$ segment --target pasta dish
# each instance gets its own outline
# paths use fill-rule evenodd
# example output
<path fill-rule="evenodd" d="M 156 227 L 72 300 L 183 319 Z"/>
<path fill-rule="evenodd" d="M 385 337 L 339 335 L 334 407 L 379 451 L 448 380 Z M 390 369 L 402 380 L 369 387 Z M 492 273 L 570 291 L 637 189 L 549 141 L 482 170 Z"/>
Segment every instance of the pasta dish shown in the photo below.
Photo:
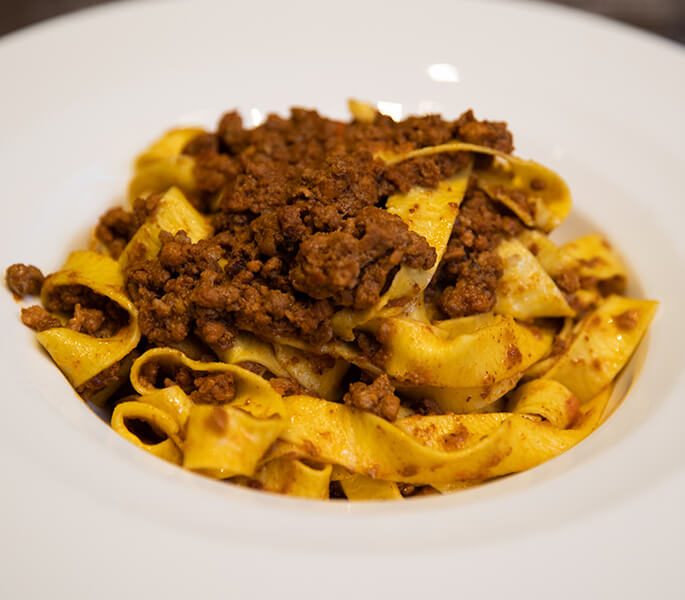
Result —
<path fill-rule="evenodd" d="M 314 111 L 293 108 L 288 119 L 271 114 L 264 123 L 249 130 L 235 111 L 224 114 L 215 133 L 188 127 L 169 131 L 138 156 L 129 189 L 129 206 L 109 209 L 95 226 L 91 249 L 72 252 L 58 271 L 46 277 L 37 267 L 18 263 L 7 268 L 7 285 L 16 296 L 39 295 L 41 303 L 23 308 L 21 317 L 83 400 L 107 411 L 113 430 L 147 452 L 205 476 L 268 491 L 311 498 L 392 499 L 447 492 L 534 467 L 574 446 L 599 426 L 615 381 L 647 330 L 658 304 L 624 296 L 627 269 L 603 235 L 589 234 L 559 246 L 547 236 L 568 216 L 572 200 L 566 183 L 551 169 L 516 156 L 507 123 L 476 119 L 470 110 L 452 122 L 433 114 L 396 121 L 352 100 L 349 123 L 323 118 Z"/>

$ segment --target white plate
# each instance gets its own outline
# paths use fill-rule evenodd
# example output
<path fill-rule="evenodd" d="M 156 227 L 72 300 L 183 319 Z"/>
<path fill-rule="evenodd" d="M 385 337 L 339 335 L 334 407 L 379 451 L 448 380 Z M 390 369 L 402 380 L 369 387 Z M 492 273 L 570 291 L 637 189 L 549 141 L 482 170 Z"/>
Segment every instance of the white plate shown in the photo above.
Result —
<path fill-rule="evenodd" d="M 212 126 L 223 110 L 238 106 L 247 118 L 299 103 L 342 118 L 348 96 L 395 103 L 405 112 L 437 110 L 452 118 L 470 106 L 482 117 L 509 120 L 520 155 L 531 156 L 559 171 L 571 184 L 577 213 L 569 228 L 602 228 L 628 258 L 646 295 L 661 301 L 658 316 L 631 372 L 641 371 L 626 400 L 602 428 L 570 452 L 531 471 L 456 495 L 390 504 L 362 505 L 311 502 L 260 494 L 202 479 L 142 453 L 109 430 L 78 399 L 18 319 L 19 308 L 7 292 L 0 295 L 0 321 L 4 337 L 0 358 L 3 374 L 1 455 L 2 597 L 79 597 L 118 598 L 152 594 L 156 597 L 316 597 L 429 594 L 494 597 L 545 594 L 555 597 L 677 597 L 683 590 L 685 472 L 683 378 L 685 255 L 682 173 L 685 163 L 685 52 L 679 46 L 600 19 L 543 5 L 514 2 L 346 2 L 330 7 L 321 2 L 119 3 L 58 20 L 0 39 L 0 186 L 5 224 L 0 266 L 22 260 L 55 270 L 69 250 L 82 245 L 100 212 L 122 199 L 133 155 L 165 128 L 186 122 Z M 430 78 L 433 64 L 449 64 L 446 82 Z"/>

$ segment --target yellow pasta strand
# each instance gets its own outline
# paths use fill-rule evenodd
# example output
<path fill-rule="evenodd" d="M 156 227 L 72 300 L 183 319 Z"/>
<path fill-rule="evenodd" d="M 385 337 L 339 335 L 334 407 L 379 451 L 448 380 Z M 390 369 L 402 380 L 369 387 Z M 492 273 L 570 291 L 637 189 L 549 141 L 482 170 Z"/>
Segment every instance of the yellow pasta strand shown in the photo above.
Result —
<path fill-rule="evenodd" d="M 590 400 L 612 381 L 627 362 L 637 346 L 654 316 L 658 303 L 653 301 L 632 299 L 619 296 L 610 296 L 594 311 L 583 320 L 573 342 L 557 361 L 546 373 L 543 377 L 560 382 L 572 391 L 582 403 Z"/>
<path fill-rule="evenodd" d="M 186 193 L 191 193 L 197 190 L 193 171 L 195 163 L 194 159 L 181 153 L 186 144 L 205 131 L 198 128 L 182 128 L 171 130 L 165 134 L 137 158 L 135 165 L 135 173 L 129 187 L 129 196 L 132 201 L 143 194 L 165 192 L 170 186 L 176 186 Z"/>
<path fill-rule="evenodd" d="M 128 355 L 136 346 L 140 338 L 140 331 L 137 320 L 137 310 L 125 294 L 123 277 L 119 269 L 117 262 L 106 256 L 90 251 L 75 251 L 69 255 L 68 259 L 60 270 L 47 278 L 42 290 L 43 303 L 59 286 L 81 285 L 113 301 L 124 309 L 129 315 L 129 321 L 112 338 L 98 338 L 63 327 L 48 329 L 37 334 L 38 341 L 46 350 L 74 387 L 78 387 Z"/>
<path fill-rule="evenodd" d="M 519 217 L 524 224 L 548 232 L 557 227 L 569 214 L 571 207 L 571 196 L 568 187 L 562 178 L 549 169 L 533 161 L 526 160 L 494 150 L 488 147 L 461 142 L 450 142 L 445 144 L 428 147 L 401 154 L 389 152 L 380 152 L 376 155 L 388 164 L 419 157 L 445 152 L 457 152 L 462 151 L 495 156 L 497 158 L 490 167 L 473 171 L 479 185 L 490 197 L 506 206 Z"/>
<path fill-rule="evenodd" d="M 291 460 L 283 458 L 268 462 L 255 473 L 254 479 L 259 482 L 264 490 L 288 495 L 318 499 L 327 499 L 329 495 L 329 486 L 332 469 L 332 465 L 326 465 L 322 468 L 318 468 L 308 465 L 297 459 Z"/>
<path fill-rule="evenodd" d="M 175 464 L 182 464 L 182 454 L 180 448 L 180 429 L 177 422 L 161 409 L 144 402 L 133 401 L 119 403 L 115 408 L 111 420 L 111 428 L 126 439 L 142 449 L 152 454 Z M 130 430 L 126 420 L 137 420 L 149 424 L 153 429 L 166 437 L 162 442 L 152 444 L 144 442 L 134 433 Z"/>
<path fill-rule="evenodd" d="M 402 500 L 403 498 L 398 486 L 396 482 L 375 479 L 362 475 L 353 475 L 352 477 L 341 480 L 341 485 L 348 499 L 352 501 L 379 500 Z"/>
<path fill-rule="evenodd" d="M 193 242 L 210 237 L 213 231 L 208 218 L 197 211 L 188 201 L 181 190 L 175 187 L 170 187 L 161 197 L 152 213 L 138 230 L 124 249 L 119 259 L 121 269 L 125 268 L 129 261 L 129 255 L 141 245 L 145 248 L 145 257 L 149 259 L 156 257 L 159 253 L 161 246 L 159 239 L 160 232 L 164 231 L 174 234 L 182 229 Z"/>
<path fill-rule="evenodd" d="M 284 419 L 285 409 L 282 399 L 264 379 L 241 367 L 217 362 L 203 362 L 192 360 L 177 350 L 166 348 L 150 349 L 134 362 L 131 372 L 131 383 L 144 399 L 151 395 L 155 404 L 161 407 L 178 422 L 184 425 L 183 458 L 183 467 L 204 471 L 215 476 L 228 477 L 236 475 L 252 475 L 265 452 L 276 439 L 285 425 Z M 218 373 L 231 373 L 235 384 L 235 397 L 230 403 L 219 406 L 193 403 L 177 385 L 161 390 L 143 377 L 144 367 L 149 362 L 167 366 L 183 366 L 197 372 Z"/>
<path fill-rule="evenodd" d="M 354 338 L 354 329 L 374 318 L 399 314 L 407 303 L 397 302 L 403 299 L 409 301 L 425 290 L 433 276 L 445 251 L 459 207 L 466 191 L 471 171 L 470 165 L 454 176 L 439 183 L 436 189 L 415 188 L 404 194 L 396 194 L 387 199 L 386 210 L 402 218 L 410 230 L 424 237 L 436 251 L 437 258 L 433 267 L 426 270 L 402 266 L 395 276 L 388 290 L 373 307 L 362 311 L 343 309 L 334 315 L 332 322 L 335 333 L 343 340 L 351 342 Z"/>
<path fill-rule="evenodd" d="M 494 311 L 500 314 L 508 315 L 517 319 L 526 320 L 543 317 L 562 317 L 575 315 L 575 311 L 571 308 L 559 289 L 532 253 L 527 250 L 518 240 L 503 240 L 495 250 L 503 261 L 503 273 L 497 284 L 497 300 Z"/>
<path fill-rule="evenodd" d="M 401 318 L 386 319 L 374 324 L 375 329 L 389 355 L 383 369 L 394 379 L 411 384 L 450 388 L 481 388 L 512 377 L 522 372 L 545 355 L 552 344 L 552 330 L 522 326 L 509 316 L 489 315 L 450 320 L 434 325 Z"/>
<path fill-rule="evenodd" d="M 566 450 L 588 435 L 598 424 L 610 394 L 608 387 L 603 393 L 580 409 L 580 414 L 571 429 L 560 429 L 536 415 L 513 413 L 495 413 L 468 415 L 415 416 L 402 419 L 392 424 L 374 415 L 349 407 L 306 396 L 292 396 L 284 399 L 290 415 L 290 422 L 280 436 L 286 451 L 293 451 L 309 459 L 338 464 L 355 473 L 378 479 L 419 484 L 438 485 L 465 480 L 480 480 L 530 468 Z M 549 404 L 550 398 L 544 395 L 540 401 Z M 569 411 L 573 405 L 562 398 Z M 529 399 L 528 411 L 533 404 Z"/>
<path fill-rule="evenodd" d="M 563 245 L 560 250 L 579 264 L 579 275 L 583 277 L 594 278 L 601 281 L 615 280 L 624 285 L 626 278 L 625 266 L 620 258 L 612 249 L 610 245 L 601 234 L 591 234 L 579 238 Z"/>

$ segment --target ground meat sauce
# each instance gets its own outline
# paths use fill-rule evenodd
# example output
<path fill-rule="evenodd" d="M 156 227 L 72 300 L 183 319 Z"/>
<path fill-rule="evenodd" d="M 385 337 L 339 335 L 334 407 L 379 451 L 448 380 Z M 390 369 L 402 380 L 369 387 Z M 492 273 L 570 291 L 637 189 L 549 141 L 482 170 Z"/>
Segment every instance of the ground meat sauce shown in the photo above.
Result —
<path fill-rule="evenodd" d="M 486 144 L 503 151 L 512 151 L 512 139 L 504 124 L 476 121 L 470 111 L 453 123 L 436 116 L 413 117 L 398 123 L 380 114 L 372 123 L 354 122 L 347 124 L 320 117 L 316 112 L 294 109 L 289 120 L 272 115 L 259 128 L 245 129 L 237 112 L 224 114 L 216 133 L 197 136 L 183 150 L 195 158 L 195 181 L 206 196 L 198 201 L 202 207 L 218 202 L 218 209 L 210 215 L 216 235 L 194 244 L 183 232 L 162 235 L 162 252 L 152 261 L 131 253 L 126 274 L 128 291 L 138 308 L 141 331 L 154 345 L 176 344 L 193 333 L 214 349 L 229 349 L 238 330 L 249 331 L 264 339 L 296 338 L 318 347 L 333 340 L 332 315 L 341 308 L 366 309 L 377 301 L 401 265 L 427 270 L 435 264 L 436 253 L 424 238 L 412 232 L 400 218 L 382 209 L 388 195 L 417 185 L 432 186 L 461 169 L 470 158 L 466 153 L 437 154 L 387 167 L 372 154 L 381 149 L 404 151 L 457 139 Z M 444 269 L 443 278 L 460 276 L 470 283 L 460 284 L 471 297 L 457 310 L 462 314 L 487 309 L 488 303 L 476 299 L 474 289 L 490 285 L 500 271 L 491 257 L 477 256 L 477 268 Z M 131 238 L 137 219 L 111 211 L 102 219 L 100 239 L 111 245 Z M 454 288 L 445 306 L 455 307 L 460 289 Z"/>
<path fill-rule="evenodd" d="M 149 386 L 159 388 L 165 387 L 178 386 L 187 394 L 193 402 L 200 404 L 210 404 L 219 405 L 227 403 L 233 400 L 235 396 L 235 381 L 232 373 L 220 372 L 196 371 L 180 364 L 171 366 L 151 361 L 145 363 L 142 367 L 139 374 L 140 380 L 144 382 Z"/>
<path fill-rule="evenodd" d="M 121 366 L 123 361 L 116 362 L 76 388 L 77 393 L 85 400 L 91 400 L 96 393 L 111 385 L 118 384 L 128 378 L 128 372 L 122 372 Z"/>
<path fill-rule="evenodd" d="M 42 307 L 38 305 L 34 305 L 27 308 L 22 308 L 21 315 L 21 319 L 24 325 L 38 332 L 57 327 L 62 327 L 62 322 Z"/>
<path fill-rule="evenodd" d="M 199 192 L 190 201 L 210 218 L 215 235 L 194 244 L 184 232 L 160 234 L 161 249 L 156 259 L 147 259 L 143 245 L 129 247 L 125 275 L 127 292 L 139 311 L 138 320 L 146 345 L 172 346 L 194 336 L 217 352 L 230 348 L 239 330 L 248 331 L 267 341 L 294 337 L 316 348 L 334 340 L 331 318 L 341 308 L 364 310 L 376 304 L 401 266 L 427 270 L 435 265 L 436 253 L 423 237 L 411 231 L 400 218 L 383 210 L 388 196 L 419 186 L 432 187 L 459 171 L 472 159 L 468 152 L 441 153 L 387 165 L 373 154 L 379 151 L 404 152 L 457 140 L 487 146 L 506 153 L 513 151 L 512 137 L 503 122 L 477 121 L 470 110 L 453 122 L 437 116 L 411 117 L 399 123 L 378 113 L 373 121 L 344 123 L 320 117 L 316 112 L 294 108 L 289 118 L 270 115 L 260 127 L 245 129 L 236 111 L 223 115 L 216 132 L 197 135 L 182 151 L 195 160 L 194 179 Z M 445 255 L 429 292 L 445 315 L 453 317 L 491 310 L 495 300 L 494 290 L 503 268 L 493 249 L 502 237 L 517 234 L 522 225 L 472 184 L 466 195 Z M 57 287 L 44 304 L 48 311 L 66 316 L 66 327 L 98 337 L 112 336 L 128 318 L 118 305 L 80 286 Z M 136 199 L 131 212 L 118 207 L 105 212 L 95 229 L 96 240 L 116 259 L 157 206 L 160 195 Z M 148 374 L 159 385 L 178 385 L 197 402 L 220 404 L 231 400 L 235 392 L 230 376 L 193 373 L 180 367 L 173 374 Z M 344 401 L 393 420 L 400 403 L 388 380 L 381 377 L 372 383 L 353 383 Z M 13 264 L 7 272 L 8 285 L 17 296 L 39 292 L 44 279 L 36 268 Z M 365 332 L 356 332 L 356 344 L 371 362 L 381 366 L 387 357 L 381 342 Z M 40 306 L 23 310 L 22 321 L 38 331 L 63 324 Z M 293 379 L 271 378 L 272 387 L 285 395 L 304 392 Z M 486 165 L 491 158 L 483 155 L 476 160 Z"/>
<path fill-rule="evenodd" d="M 66 324 L 67 328 L 99 338 L 107 338 L 112 337 L 129 321 L 129 315 L 123 308 L 109 298 L 96 293 L 83 285 L 74 285 L 56 286 L 44 299 L 45 308 L 52 313 L 71 315 Z"/>
<path fill-rule="evenodd" d="M 394 389 L 386 373 L 378 377 L 370 384 L 366 384 L 362 382 L 358 382 L 350 384 L 349 391 L 343 396 L 343 402 L 348 405 L 373 413 L 389 421 L 394 421 L 397 417 L 400 405 L 400 400 L 394 393 Z"/>
<path fill-rule="evenodd" d="M 450 317 L 460 317 L 492 310 L 496 301 L 496 288 L 503 271 L 502 261 L 494 251 L 502 239 L 514 236 L 522 231 L 523 227 L 518 218 L 502 206 L 492 202 L 485 193 L 471 185 L 464 198 L 442 261 L 427 293 L 428 297 L 434 299 L 443 313 Z"/>
<path fill-rule="evenodd" d="M 15 264 L 8 267 L 6 274 L 6 281 L 9 288 L 16 298 L 22 298 L 28 295 L 39 296 L 45 278 L 40 270 L 33 265 Z"/>

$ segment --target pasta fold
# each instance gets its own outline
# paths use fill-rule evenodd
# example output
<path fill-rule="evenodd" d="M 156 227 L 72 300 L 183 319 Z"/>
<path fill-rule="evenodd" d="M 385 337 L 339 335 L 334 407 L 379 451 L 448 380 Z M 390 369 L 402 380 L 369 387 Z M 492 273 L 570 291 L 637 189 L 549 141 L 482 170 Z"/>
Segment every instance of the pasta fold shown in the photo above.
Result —
<path fill-rule="evenodd" d="M 575 315 L 575 311 L 571 308 L 561 292 L 533 254 L 526 249 L 518 240 L 503 240 L 495 250 L 503 261 L 503 273 L 498 282 L 497 293 L 497 301 L 493 311 L 497 313 L 508 315 L 520 320 L 530 320 L 541 317 L 562 317 Z"/>
<path fill-rule="evenodd" d="M 157 256 L 161 248 L 159 238 L 160 232 L 165 231 L 174 234 L 183 229 L 193 242 L 210 237 L 213 231 L 208 218 L 197 211 L 188 201 L 181 190 L 175 187 L 170 187 L 162 196 L 157 203 L 152 213 L 131 239 L 118 259 L 122 269 L 128 264 L 130 252 L 138 252 L 141 245 L 144 249 L 145 258 L 153 258 Z"/>
<path fill-rule="evenodd" d="M 458 152 L 462 151 L 493 156 L 495 160 L 486 168 L 473 170 L 477 185 L 493 199 L 503 204 L 516 214 L 526 226 L 533 227 L 549 232 L 558 226 L 569 214 L 571 207 L 571 194 L 565 181 L 551 170 L 533 161 L 522 159 L 487 147 L 457 141 L 439 145 L 422 148 L 402 154 L 382 151 L 375 154 L 388 164 L 415 158 L 445 152 Z"/>
<path fill-rule="evenodd" d="M 339 311 L 332 320 L 334 330 L 339 337 L 346 341 L 352 341 L 354 337 L 353 329 L 376 317 L 397 315 L 406 304 L 426 289 L 436 270 L 447 246 L 458 210 L 467 188 L 471 170 L 470 166 L 450 178 L 439 183 L 436 189 L 415 188 L 404 194 L 396 194 L 387 199 L 386 211 L 401 217 L 410 230 L 426 238 L 427 242 L 436 250 L 436 260 L 432 268 L 424 270 L 402 265 L 394 277 L 389 288 L 374 306 L 362 311 L 346 309 Z"/>
<path fill-rule="evenodd" d="M 143 194 L 163 192 L 174 185 L 186 193 L 192 193 L 197 189 L 193 171 L 195 163 L 193 157 L 182 154 L 182 150 L 188 142 L 204 132 L 201 128 L 181 128 L 170 130 L 154 143 L 138 157 L 135 163 L 135 172 L 129 187 L 129 196 L 132 201 Z"/>
<path fill-rule="evenodd" d="M 329 495 L 329 485 L 331 477 L 332 465 L 328 464 L 319 469 L 296 459 L 291 460 L 283 458 L 279 458 L 268 462 L 255 473 L 254 480 L 260 484 L 262 489 L 277 493 L 317 499 L 327 499 Z"/>
<path fill-rule="evenodd" d="M 646 331 L 654 316 L 658 303 L 653 301 L 639 300 L 613 295 L 608 298 L 595 310 L 584 318 L 580 323 L 574 339 L 568 348 L 543 377 L 560 382 L 572 391 L 582 403 L 590 400 L 611 382 L 628 361 Z"/>
<path fill-rule="evenodd" d="M 241 367 L 217 362 L 201 362 L 190 359 L 178 350 L 166 348 L 151 349 L 135 361 L 131 373 L 132 384 L 143 400 L 151 396 L 154 403 L 161 407 L 179 423 L 183 423 L 183 466 L 223 477 L 253 474 L 260 460 L 284 427 L 285 408 L 282 399 L 263 378 Z M 185 367 L 197 373 L 229 373 L 233 378 L 236 393 L 229 404 L 215 405 L 194 403 L 177 385 L 162 390 L 144 376 L 145 368 L 148 363 L 155 363 L 166 368 Z"/>
<path fill-rule="evenodd" d="M 349 407 L 306 396 L 292 396 L 284 399 L 290 416 L 289 424 L 280 436 L 286 450 L 313 460 L 336 463 L 353 472 L 374 479 L 416 484 L 443 485 L 465 480 L 479 480 L 528 469 L 566 450 L 584 438 L 598 425 L 612 390 L 607 388 L 593 400 L 580 407 L 570 399 L 571 393 L 548 395 L 544 384 L 527 397 L 524 413 L 492 413 L 465 415 L 413 416 L 390 423 L 374 415 Z M 562 429 L 543 419 L 542 414 L 556 414 L 565 410 L 568 414 L 565 421 L 574 423 L 569 429 Z"/>
<path fill-rule="evenodd" d="M 49 354 L 73 386 L 77 388 L 106 369 L 121 361 L 136 347 L 141 335 L 137 320 L 137 310 L 125 293 L 123 277 L 116 261 L 106 256 L 90 251 L 79 250 L 71 253 L 60 270 L 47 278 L 42 289 L 43 302 L 61 286 L 70 286 L 79 285 L 111 300 L 124 309 L 129 316 L 128 322 L 111 338 L 99 338 L 64 327 L 51 328 L 37 333 L 37 339 Z"/>
<path fill-rule="evenodd" d="M 182 464 L 182 454 L 180 448 L 180 429 L 177 422 L 161 409 L 144 402 L 133 401 L 119 403 L 114 409 L 111 420 L 111 428 L 126 439 L 142 449 L 154 455 L 176 464 Z M 156 433 L 165 439 L 153 442 L 143 440 L 140 435 L 132 432 L 130 421 L 138 421 L 146 424 Z"/>
<path fill-rule="evenodd" d="M 544 328 L 520 325 L 510 316 L 487 314 L 474 317 L 467 317 L 445 321 L 432 325 L 399 317 L 375 321 L 372 329 L 389 355 L 383 368 L 393 379 L 410 384 L 450 388 L 479 388 L 491 385 L 521 373 L 547 353 L 552 343 L 552 331 Z"/>

